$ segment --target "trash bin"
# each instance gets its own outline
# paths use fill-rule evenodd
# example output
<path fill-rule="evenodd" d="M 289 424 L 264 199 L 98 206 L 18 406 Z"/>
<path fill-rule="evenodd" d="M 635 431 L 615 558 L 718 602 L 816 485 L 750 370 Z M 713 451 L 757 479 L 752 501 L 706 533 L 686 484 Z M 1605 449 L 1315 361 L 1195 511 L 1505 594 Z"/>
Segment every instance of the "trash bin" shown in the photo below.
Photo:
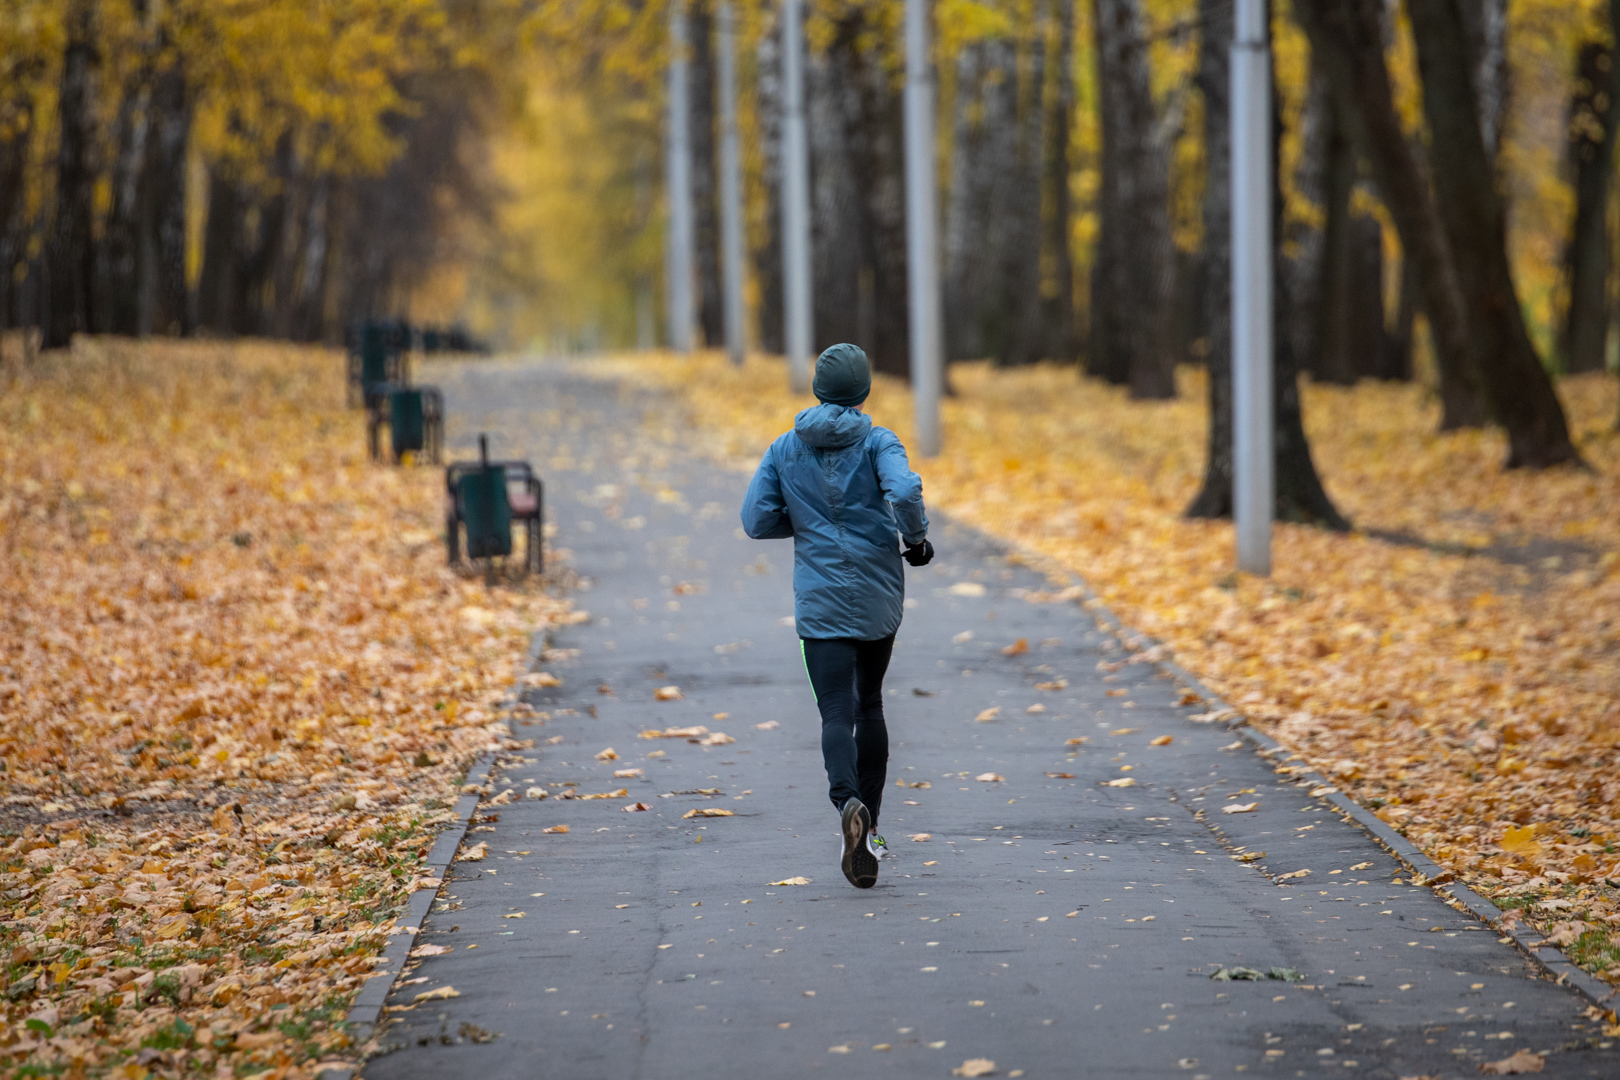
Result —
<path fill-rule="evenodd" d="M 390 428 L 394 460 L 399 462 L 406 451 L 421 452 L 426 446 L 423 395 L 420 390 L 394 390 L 390 395 Z"/>

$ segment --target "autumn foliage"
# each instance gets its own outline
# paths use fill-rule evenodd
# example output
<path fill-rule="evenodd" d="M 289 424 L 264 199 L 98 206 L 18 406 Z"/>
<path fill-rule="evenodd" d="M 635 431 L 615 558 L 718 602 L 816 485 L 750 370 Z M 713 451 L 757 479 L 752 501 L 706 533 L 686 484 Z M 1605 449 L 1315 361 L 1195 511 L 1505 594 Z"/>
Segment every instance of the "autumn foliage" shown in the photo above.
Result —
<path fill-rule="evenodd" d="M 1559 387 L 1582 453 L 1595 468 L 1503 473 L 1499 431 L 1434 434 L 1437 404 L 1418 386 L 1364 383 L 1353 389 L 1304 385 L 1304 411 L 1314 454 L 1332 498 L 1357 528 L 1349 536 L 1303 526 L 1277 525 L 1271 579 L 1234 574 L 1231 525 L 1181 517 L 1199 484 L 1203 462 L 1202 373 L 1184 369 L 1178 402 L 1130 403 L 1122 391 L 1050 366 L 998 371 L 986 365 L 956 365 L 945 407 L 945 452 L 917 462 L 931 506 L 1011 542 L 1062 577 L 1075 572 L 1127 625 L 1154 638 L 1248 718 L 1296 752 L 1280 769 L 1318 769 L 1485 895 L 1563 939 L 1576 961 L 1620 981 L 1620 666 L 1620 439 L 1609 426 L 1616 407 L 1613 381 L 1600 374 L 1566 379 Z M 780 364 L 759 359 L 738 371 L 711 356 L 617 362 L 615 370 L 689 394 L 705 440 L 747 467 L 810 399 L 791 396 Z M 868 406 L 876 421 L 910 437 L 911 402 L 903 383 L 879 378 Z"/>
<path fill-rule="evenodd" d="M 369 465 L 356 415 L 343 409 L 343 358 L 334 352 L 251 345 L 151 345 L 81 339 L 76 349 L 0 372 L 0 773 L 1 992 L 8 1018 L 5 1061 L 94 1071 L 151 1050 L 139 1063 L 173 1075 L 287 1066 L 287 1078 L 348 1042 L 340 1024 L 403 898 L 420 886 L 419 865 L 473 755 L 507 738 L 496 707 L 532 630 L 566 614 L 536 589 L 487 588 L 444 567 L 440 473 Z"/>

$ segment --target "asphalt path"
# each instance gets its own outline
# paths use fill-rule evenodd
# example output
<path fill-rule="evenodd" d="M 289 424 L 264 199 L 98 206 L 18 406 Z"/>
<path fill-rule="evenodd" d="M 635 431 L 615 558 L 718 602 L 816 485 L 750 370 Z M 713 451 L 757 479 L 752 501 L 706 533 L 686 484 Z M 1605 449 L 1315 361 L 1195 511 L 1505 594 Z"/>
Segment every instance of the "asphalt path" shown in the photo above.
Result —
<path fill-rule="evenodd" d="M 536 747 L 501 771 L 495 790 L 548 792 L 494 808 L 467 840 L 489 845 L 483 862 L 458 862 L 418 941 L 447 950 L 419 960 L 393 990 L 386 1053 L 364 1067 L 370 1080 L 428 1077 L 945 1077 L 982 1058 L 999 1077 L 1460 1077 L 1521 1050 L 1549 1053 L 1543 1077 L 1620 1077 L 1620 1053 L 1575 994 L 1544 979 L 1492 931 L 1404 877 L 1379 846 L 1202 714 L 1170 677 L 1129 653 L 1074 602 L 1041 599 L 1053 586 L 994 543 L 933 511 L 936 563 L 908 573 L 908 605 L 887 684 L 891 761 L 880 826 L 893 851 L 874 890 L 855 890 L 839 874 L 837 825 L 819 755 L 819 722 L 792 630 L 791 543 L 747 541 L 736 516 L 748 476 L 706 457 L 690 429 L 653 398 L 547 364 L 493 364 L 440 370 L 461 455 L 489 430 L 494 454 L 529 456 L 546 476 L 548 508 L 589 620 L 555 633 L 546 667 L 562 684 L 528 692 L 537 715 L 515 732 Z M 644 731 L 696 726 L 735 741 L 640 737 Z M 1213 978 L 1236 967 L 1261 974 L 1259 980 Z M 444 986 L 460 996 L 415 1001 Z"/>

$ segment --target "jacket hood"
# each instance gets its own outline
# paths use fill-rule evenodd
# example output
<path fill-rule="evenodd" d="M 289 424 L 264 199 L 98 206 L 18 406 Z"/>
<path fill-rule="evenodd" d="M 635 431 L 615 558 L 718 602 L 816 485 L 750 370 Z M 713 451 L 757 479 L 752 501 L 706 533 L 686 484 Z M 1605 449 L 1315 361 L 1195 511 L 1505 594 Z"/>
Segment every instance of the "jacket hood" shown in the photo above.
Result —
<path fill-rule="evenodd" d="M 809 446 L 820 449 L 842 448 L 863 441 L 872 428 L 871 417 L 853 408 L 826 403 L 800 411 L 795 418 L 795 431 L 801 440 Z"/>

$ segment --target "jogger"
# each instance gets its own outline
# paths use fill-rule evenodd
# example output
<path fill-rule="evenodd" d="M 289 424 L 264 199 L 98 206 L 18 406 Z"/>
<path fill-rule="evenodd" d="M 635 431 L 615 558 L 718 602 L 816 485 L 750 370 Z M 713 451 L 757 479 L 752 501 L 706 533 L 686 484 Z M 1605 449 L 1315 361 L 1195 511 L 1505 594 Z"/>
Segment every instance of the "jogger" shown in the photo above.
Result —
<path fill-rule="evenodd" d="M 883 681 L 894 643 L 894 635 L 874 641 L 843 639 L 800 639 L 805 665 L 822 719 L 821 741 L 832 803 L 839 810 L 852 797 L 859 798 L 869 812 L 871 828 L 876 828 L 885 784 L 888 755 L 888 736 L 883 710 Z"/>
<path fill-rule="evenodd" d="M 844 343 L 827 349 L 817 360 L 814 390 L 821 404 L 796 415 L 794 430 L 779 437 L 763 456 L 741 509 L 744 529 L 754 539 L 794 538 L 795 623 L 822 721 L 822 745 L 831 801 L 840 812 L 843 841 L 842 870 L 855 886 L 868 889 L 877 881 L 877 861 L 888 849 L 874 830 L 886 777 L 888 738 L 883 710 L 882 683 L 903 613 L 904 579 L 902 561 L 920 567 L 932 559 L 920 478 L 910 470 L 904 447 L 892 431 L 874 425 L 860 410 L 871 389 L 870 367 L 862 349 Z"/>

